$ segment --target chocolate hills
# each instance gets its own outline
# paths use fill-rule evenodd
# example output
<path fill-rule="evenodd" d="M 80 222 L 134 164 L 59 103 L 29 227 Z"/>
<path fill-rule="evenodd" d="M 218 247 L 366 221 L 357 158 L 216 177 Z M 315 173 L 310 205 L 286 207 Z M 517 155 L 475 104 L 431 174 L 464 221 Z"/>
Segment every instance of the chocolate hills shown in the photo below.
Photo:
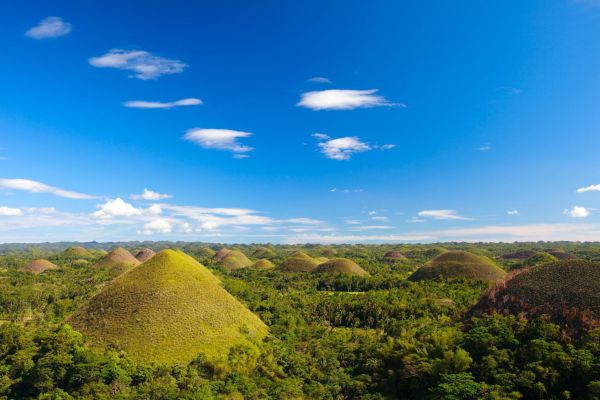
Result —
<path fill-rule="evenodd" d="M 251 266 L 253 263 L 245 254 L 240 251 L 236 250 L 231 250 L 222 258 L 221 258 L 220 262 L 226 269 L 230 271 L 247 267 Z"/>
<path fill-rule="evenodd" d="M 261 259 L 257 261 L 252 265 L 252 269 L 267 270 L 275 268 L 275 265 L 270 261 L 266 259 Z"/>
<path fill-rule="evenodd" d="M 133 256 L 130 252 L 122 247 L 117 247 L 111 251 L 94 265 L 94 268 L 106 270 L 109 270 L 113 276 L 117 276 L 135 266 L 139 265 L 140 261 Z"/>
<path fill-rule="evenodd" d="M 308 272 L 312 271 L 317 268 L 320 263 L 305 253 L 301 251 L 295 251 L 289 255 L 281 264 L 277 266 L 277 270 L 284 272 Z"/>
<path fill-rule="evenodd" d="M 226 248 L 222 248 L 215 253 L 213 258 L 217 261 L 220 261 L 226 257 L 231 251 L 231 250 Z"/>
<path fill-rule="evenodd" d="M 504 280 L 499 282 L 485 294 L 476 306 L 472 309 L 471 314 L 475 315 L 485 312 L 499 312 L 505 314 L 517 314 L 522 313 L 530 317 L 545 316 L 554 322 L 563 324 L 575 332 L 592 327 L 600 327 L 600 263 L 580 260 L 567 260 L 546 264 L 538 265 L 513 272 Z"/>
<path fill-rule="evenodd" d="M 191 257 L 179 251 L 163 250 L 151 259 L 117 278 L 72 315 L 67 321 L 84 334 L 92 345 L 104 348 L 110 346 L 124 350 L 136 361 L 172 364 L 186 364 L 202 352 L 210 359 L 222 359 L 226 357 L 230 348 L 237 344 L 250 343 L 249 338 L 262 339 L 267 333 L 267 327 L 261 320 L 220 286 L 218 278 L 206 268 Z"/>
<path fill-rule="evenodd" d="M 314 272 L 327 273 L 341 273 L 350 275 L 361 276 L 368 276 L 369 274 L 352 260 L 345 258 L 335 258 L 318 265 Z"/>
<path fill-rule="evenodd" d="M 47 260 L 43 259 L 38 259 L 31 262 L 24 267 L 23 266 L 23 271 L 32 273 L 37 275 L 42 273 L 48 270 L 56 269 L 60 268 L 53 263 Z"/>
<path fill-rule="evenodd" d="M 74 246 L 66 249 L 62 252 L 56 255 L 55 258 L 60 259 L 67 260 L 84 259 L 88 260 L 97 257 L 93 255 L 93 254 L 83 247 L 79 246 Z"/>
<path fill-rule="evenodd" d="M 386 260 L 397 261 L 401 261 L 406 259 L 406 257 L 401 253 L 397 251 L 390 251 L 386 253 L 385 254 L 383 258 Z"/>
<path fill-rule="evenodd" d="M 275 256 L 276 255 L 274 251 L 270 248 L 262 246 L 258 246 L 254 251 L 253 250 L 252 257 L 257 258 L 271 258 Z"/>
<path fill-rule="evenodd" d="M 409 279 L 415 281 L 426 279 L 468 278 L 489 281 L 495 281 L 504 277 L 507 273 L 487 258 L 464 251 L 454 250 L 442 253 L 432 260 L 427 263 L 412 274 Z"/>
<path fill-rule="evenodd" d="M 136 253 L 135 258 L 141 263 L 142 263 L 148 260 L 153 257 L 156 253 L 151 249 L 147 248 L 143 248 Z"/>

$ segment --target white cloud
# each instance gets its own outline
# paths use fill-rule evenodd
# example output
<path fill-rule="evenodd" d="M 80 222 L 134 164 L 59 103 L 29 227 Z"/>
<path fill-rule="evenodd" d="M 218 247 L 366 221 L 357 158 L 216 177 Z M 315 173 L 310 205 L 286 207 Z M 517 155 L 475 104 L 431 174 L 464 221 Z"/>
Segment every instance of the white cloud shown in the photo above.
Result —
<path fill-rule="evenodd" d="M 71 32 L 72 26 L 70 23 L 64 21 L 59 17 L 47 17 L 40 22 L 37 26 L 33 27 L 26 32 L 25 35 L 32 38 L 36 39 L 40 39 L 53 38 L 62 36 L 66 35 Z"/>
<path fill-rule="evenodd" d="M 376 221 L 386 222 L 389 221 L 389 218 L 385 216 L 373 216 L 369 218 Z"/>
<path fill-rule="evenodd" d="M 132 108 L 153 109 L 169 109 L 174 107 L 187 106 L 192 106 L 199 105 L 203 104 L 202 100 L 195 98 L 187 98 L 179 100 L 170 102 L 141 101 L 143 100 L 127 101 L 122 104 L 126 107 Z"/>
<path fill-rule="evenodd" d="M 564 210 L 564 214 L 569 216 L 573 218 L 583 218 L 588 217 L 590 214 L 590 210 L 582 206 L 574 206 L 573 208 L 569 210 L 569 209 Z"/>
<path fill-rule="evenodd" d="M 214 230 L 214 229 L 218 228 L 219 225 L 216 222 L 212 221 L 207 221 L 203 223 L 202 223 L 200 227 L 203 230 Z"/>
<path fill-rule="evenodd" d="M 472 220 L 472 218 L 465 217 L 458 215 L 456 210 L 441 209 L 439 210 L 425 210 L 418 212 L 418 217 L 425 217 L 440 220 Z"/>
<path fill-rule="evenodd" d="M 92 215 L 97 218 L 129 217 L 134 216 L 138 216 L 143 214 L 143 209 L 134 207 L 132 204 L 126 202 L 120 198 L 114 200 L 110 200 L 103 204 L 98 205 L 99 210 L 93 213 Z"/>
<path fill-rule="evenodd" d="M 371 216 L 374 215 L 378 214 L 377 213 L 376 211 L 369 211 L 367 214 Z"/>
<path fill-rule="evenodd" d="M 165 219 L 157 219 L 147 223 L 143 225 L 143 229 L 137 232 L 146 235 L 150 235 L 156 233 L 171 233 L 173 229 L 173 226 L 171 222 Z"/>
<path fill-rule="evenodd" d="M 349 110 L 359 108 L 366 108 L 382 106 L 395 106 L 406 107 L 402 104 L 397 104 L 389 102 L 386 98 L 375 94 L 379 89 L 363 90 L 353 90 L 331 89 L 332 90 L 314 91 L 301 94 L 301 99 L 296 105 L 314 110 Z"/>
<path fill-rule="evenodd" d="M 94 199 L 99 197 L 86 194 L 70 191 L 47 185 L 43 183 L 27 179 L 0 179 L 0 189 L 7 189 L 27 191 L 34 193 L 47 193 L 62 197 L 73 199 Z"/>
<path fill-rule="evenodd" d="M 172 198 L 173 196 L 169 194 L 162 194 L 145 188 L 142 194 L 134 194 L 130 196 L 132 199 L 137 200 L 146 200 L 155 201 L 159 200 Z"/>
<path fill-rule="evenodd" d="M 228 151 L 232 152 L 240 158 L 239 156 L 246 156 L 242 153 L 250 152 L 254 148 L 240 144 L 237 139 L 249 137 L 253 134 L 247 132 L 225 129 L 207 129 L 195 128 L 187 131 L 184 137 L 184 139 L 192 142 L 206 149 L 212 149 Z"/>
<path fill-rule="evenodd" d="M 432 239 L 432 236 L 417 234 L 414 235 L 410 234 L 404 235 L 400 234 L 382 235 L 338 235 L 334 234 L 328 235 L 312 234 L 291 236 L 284 239 L 284 242 L 290 244 L 313 243 L 325 244 L 334 243 L 346 243 L 369 242 L 413 242 L 428 241 Z"/>
<path fill-rule="evenodd" d="M 354 226 L 349 230 L 354 231 L 377 230 L 387 230 L 396 228 L 394 226 L 384 225 L 361 225 L 359 226 Z"/>
<path fill-rule="evenodd" d="M 134 71 L 133 77 L 143 80 L 148 80 L 155 79 L 163 75 L 182 73 L 187 66 L 186 64 L 178 60 L 169 59 L 153 55 L 147 51 L 135 50 L 112 49 L 104 55 L 97 57 L 91 57 L 89 60 L 90 65 L 100 68 L 113 68 Z"/>
<path fill-rule="evenodd" d="M 24 209 L 29 213 L 37 213 L 48 214 L 52 214 L 56 212 L 56 209 L 53 207 L 32 207 Z"/>
<path fill-rule="evenodd" d="M 515 209 L 513 210 L 508 210 L 507 213 L 509 215 L 513 215 L 511 216 L 518 215 L 519 215 L 519 211 Z"/>
<path fill-rule="evenodd" d="M 23 213 L 20 209 L 16 208 L 12 208 L 4 206 L 0 206 L 0 216 L 19 216 L 23 215 Z"/>
<path fill-rule="evenodd" d="M 307 79 L 308 82 L 319 83 L 323 83 L 330 84 L 332 83 L 331 80 L 325 77 L 316 76 L 318 77 L 314 77 Z"/>
<path fill-rule="evenodd" d="M 370 150 L 372 149 L 368 144 L 363 142 L 357 137 L 341 137 L 343 138 L 331 139 L 317 144 L 321 152 L 328 158 L 335 160 L 347 160 L 351 158 L 353 154 Z"/>
<path fill-rule="evenodd" d="M 311 135 L 314 137 L 318 140 L 327 140 L 331 138 L 329 135 L 321 133 L 315 133 Z"/>
<path fill-rule="evenodd" d="M 365 191 L 362 189 L 343 189 L 333 188 L 329 190 L 331 191 L 329 192 L 336 193 L 361 193 Z"/>
<path fill-rule="evenodd" d="M 349 225 L 357 225 L 361 224 L 361 221 L 353 219 L 347 219 L 349 220 L 345 220 L 344 222 Z"/>
<path fill-rule="evenodd" d="M 596 185 L 592 185 L 585 187 L 584 187 L 577 189 L 577 192 L 580 193 L 588 192 L 593 191 L 600 191 L 600 184 L 594 184 Z"/>
<path fill-rule="evenodd" d="M 409 220 L 406 222 L 413 223 L 422 223 L 426 222 L 426 220 L 421 218 L 415 217 L 414 216 Z"/>
<path fill-rule="evenodd" d="M 285 220 L 281 221 L 286 222 L 294 224 L 307 225 L 319 225 L 323 223 L 323 221 L 309 218 L 293 218 Z"/>
<path fill-rule="evenodd" d="M 479 151 L 488 151 L 492 150 L 492 146 L 490 145 L 484 145 L 480 147 L 479 146 Z"/>

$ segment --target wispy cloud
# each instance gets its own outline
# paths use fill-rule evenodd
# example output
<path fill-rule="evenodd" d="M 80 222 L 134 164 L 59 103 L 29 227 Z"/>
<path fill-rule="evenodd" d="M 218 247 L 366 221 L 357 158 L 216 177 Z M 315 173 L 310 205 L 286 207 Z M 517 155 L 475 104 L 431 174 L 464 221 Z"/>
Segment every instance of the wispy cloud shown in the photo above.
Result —
<path fill-rule="evenodd" d="M 227 151 L 234 153 L 234 157 L 237 158 L 248 157 L 244 153 L 251 152 L 253 148 L 242 144 L 237 141 L 241 138 L 246 138 L 252 135 L 251 133 L 247 132 L 225 129 L 207 129 L 195 128 L 187 131 L 184 137 L 184 139 L 192 142 L 206 149 L 211 149 Z"/>
<path fill-rule="evenodd" d="M 23 215 L 23 213 L 20 209 L 16 208 L 12 208 L 4 206 L 0 206 L 0 216 L 19 216 Z"/>
<path fill-rule="evenodd" d="M 577 192 L 580 193 L 588 192 L 593 191 L 600 191 L 600 184 L 595 184 L 585 187 L 584 187 L 577 189 Z"/>
<path fill-rule="evenodd" d="M 421 217 L 430 218 L 438 220 L 470 220 L 474 219 L 458 215 L 457 210 L 442 209 L 437 210 L 425 210 L 418 212 L 418 216 Z"/>
<path fill-rule="evenodd" d="M 195 98 L 187 98 L 179 100 L 170 102 L 142 101 L 144 100 L 127 101 L 123 103 L 124 106 L 130 108 L 153 109 L 168 109 L 176 107 L 187 106 L 194 106 L 203 104 L 202 100 Z"/>
<path fill-rule="evenodd" d="M 157 56 L 145 51 L 135 50 L 112 49 L 104 55 L 97 57 L 91 57 L 89 60 L 90 65 L 100 68 L 114 68 L 124 70 L 129 70 L 134 72 L 133 77 L 143 80 L 147 80 L 156 79 L 162 75 L 177 74 L 182 73 L 187 66 L 186 64 L 178 60 L 170 59 Z"/>
<path fill-rule="evenodd" d="M 52 16 L 44 19 L 36 26 L 26 31 L 25 35 L 32 38 L 37 39 L 41 39 L 54 38 L 66 35 L 70 33 L 72 29 L 72 25 L 70 23 L 63 21 L 61 17 Z"/>
<path fill-rule="evenodd" d="M 27 179 L 0 179 L 0 189 L 18 190 L 31 192 L 34 193 L 46 193 L 55 195 L 61 197 L 73 199 L 95 199 L 99 197 L 96 196 L 70 191 L 47 185 L 43 183 Z"/>
<path fill-rule="evenodd" d="M 349 110 L 359 108 L 366 108 L 386 106 L 394 106 L 405 107 L 405 105 L 391 102 L 384 97 L 375 94 L 379 89 L 363 90 L 354 90 L 332 89 L 330 90 L 314 91 L 303 93 L 300 100 L 296 105 L 314 110 Z"/>
<path fill-rule="evenodd" d="M 492 150 L 492 146 L 488 144 L 487 144 L 485 145 L 484 145 L 478 148 L 479 151 L 483 151 L 483 152 Z"/>
<path fill-rule="evenodd" d="M 130 197 L 135 200 L 144 200 L 155 201 L 172 198 L 173 196 L 169 194 L 162 194 L 145 188 L 141 194 L 132 194 Z"/>
<path fill-rule="evenodd" d="M 329 191 L 333 193 L 361 193 L 365 191 L 362 189 L 345 189 L 333 188 L 329 190 Z"/>
<path fill-rule="evenodd" d="M 317 145 L 321 153 L 323 154 L 328 158 L 335 160 L 348 160 L 356 153 L 377 149 L 382 150 L 389 150 L 396 146 L 392 144 L 380 145 L 371 145 L 362 141 L 358 136 L 350 136 L 333 139 L 328 135 L 321 133 L 316 133 L 311 135 L 320 141 Z"/>
<path fill-rule="evenodd" d="M 314 77 L 307 79 L 308 82 L 319 83 L 331 84 L 332 82 L 331 80 L 325 77 L 317 76 L 315 77 Z"/>
<path fill-rule="evenodd" d="M 585 218 L 589 216 L 590 214 L 590 209 L 587 208 L 582 206 L 575 206 L 570 209 L 566 209 L 564 210 L 564 214 L 573 218 Z"/>
<path fill-rule="evenodd" d="M 508 209 L 507 214 L 513 216 L 519 215 L 519 211 L 515 209 L 511 210 L 509 210 Z"/>

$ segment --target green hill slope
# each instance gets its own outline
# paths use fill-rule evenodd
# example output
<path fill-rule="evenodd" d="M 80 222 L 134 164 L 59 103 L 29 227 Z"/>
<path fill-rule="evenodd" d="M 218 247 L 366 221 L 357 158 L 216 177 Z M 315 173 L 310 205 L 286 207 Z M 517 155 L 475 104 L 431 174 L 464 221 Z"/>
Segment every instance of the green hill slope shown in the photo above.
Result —
<path fill-rule="evenodd" d="M 270 261 L 266 259 L 261 259 L 257 261 L 252 265 L 253 270 L 254 269 L 267 270 L 275 268 L 275 265 Z"/>
<path fill-rule="evenodd" d="M 227 253 L 220 261 L 220 262 L 226 269 L 230 271 L 247 267 L 251 266 L 253 263 L 247 256 L 241 252 L 237 250 L 232 250 Z"/>
<path fill-rule="evenodd" d="M 277 270 L 284 272 L 308 272 L 312 271 L 317 268 L 320 263 L 316 260 L 309 256 L 305 253 L 301 251 L 293 251 L 281 264 L 277 266 Z"/>
<path fill-rule="evenodd" d="M 369 274 L 352 260 L 345 258 L 335 258 L 319 265 L 315 270 L 315 272 L 326 273 L 341 273 L 350 275 L 363 276 L 368 276 Z"/>
<path fill-rule="evenodd" d="M 442 253 L 432 260 L 427 263 L 412 274 L 409 279 L 415 281 L 426 279 L 468 278 L 489 281 L 495 281 L 504 277 L 507 273 L 487 258 L 464 251 L 455 250 Z"/>
<path fill-rule="evenodd" d="M 139 265 L 140 263 L 129 251 L 121 247 L 117 247 L 110 252 L 94 265 L 95 268 L 100 269 L 109 270 L 113 276 L 117 276 L 135 266 Z"/>
<path fill-rule="evenodd" d="M 93 254 L 83 247 L 79 246 L 73 246 L 75 247 L 70 247 L 55 256 L 56 259 L 70 260 L 79 259 L 92 259 L 96 257 Z"/>
<path fill-rule="evenodd" d="M 225 357 L 233 345 L 250 342 L 244 334 L 261 340 L 267 333 L 267 328 L 262 321 L 220 286 L 218 278 L 191 257 L 181 252 L 165 249 L 148 261 L 117 278 L 66 321 L 85 334 L 93 345 L 101 347 L 114 346 L 124 350 L 135 360 L 148 362 L 177 363 L 187 363 L 203 351 L 211 360 Z"/>

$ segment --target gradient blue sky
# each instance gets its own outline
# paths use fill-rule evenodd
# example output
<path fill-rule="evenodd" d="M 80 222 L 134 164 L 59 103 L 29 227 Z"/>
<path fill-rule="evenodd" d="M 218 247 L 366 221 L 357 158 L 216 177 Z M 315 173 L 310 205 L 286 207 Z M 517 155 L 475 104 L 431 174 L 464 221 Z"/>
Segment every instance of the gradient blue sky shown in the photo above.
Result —
<path fill-rule="evenodd" d="M 23 1 L 2 5 L 0 21 L 0 242 L 172 239 L 235 242 L 379 242 L 463 240 L 600 240 L 600 186 L 580 193 L 576 190 L 600 183 L 600 40 L 600 0 L 394 1 L 118 1 Z M 125 101 L 171 102 L 192 98 L 203 104 L 162 108 L 125 107 Z M 132 55 L 144 53 L 121 65 L 138 71 L 103 66 L 116 64 L 110 50 Z M 351 108 L 346 102 L 353 92 L 322 92 L 330 90 L 376 90 L 362 93 Z M 135 196 L 145 189 L 172 197 Z M 196 142 L 183 136 L 196 131 Z"/>

